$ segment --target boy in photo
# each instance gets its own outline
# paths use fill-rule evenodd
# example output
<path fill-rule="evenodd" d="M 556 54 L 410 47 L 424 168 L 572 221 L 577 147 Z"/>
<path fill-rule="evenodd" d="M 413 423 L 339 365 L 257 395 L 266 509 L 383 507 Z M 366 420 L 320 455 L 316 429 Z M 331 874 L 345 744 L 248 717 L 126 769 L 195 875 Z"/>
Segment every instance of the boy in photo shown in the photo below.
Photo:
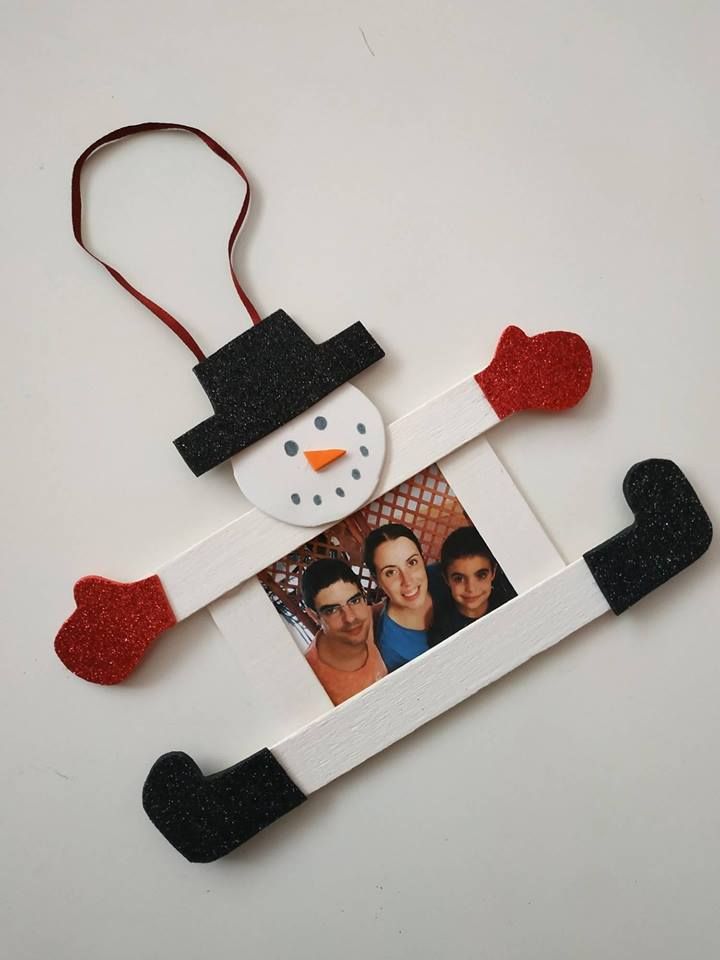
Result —
<path fill-rule="evenodd" d="M 446 638 L 498 607 L 516 595 L 498 565 L 486 542 L 474 527 L 459 527 L 447 537 L 442 547 L 440 563 L 443 578 L 450 592 L 451 602 L 446 604 L 438 624 L 438 631 L 442 638 Z"/>
<path fill-rule="evenodd" d="M 321 559 L 310 564 L 303 574 L 301 586 L 304 604 L 319 629 L 306 653 L 306 658 L 335 706 L 387 675 L 387 670 L 374 641 L 373 610 L 368 605 L 358 576 L 346 562 L 335 559 Z"/>

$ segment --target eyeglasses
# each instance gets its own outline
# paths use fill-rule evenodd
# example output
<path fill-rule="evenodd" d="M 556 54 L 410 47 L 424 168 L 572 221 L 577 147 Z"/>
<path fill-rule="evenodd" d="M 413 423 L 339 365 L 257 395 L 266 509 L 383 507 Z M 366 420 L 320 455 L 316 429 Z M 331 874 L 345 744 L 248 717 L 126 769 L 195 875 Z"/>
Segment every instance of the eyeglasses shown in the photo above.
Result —
<path fill-rule="evenodd" d="M 365 598 L 362 592 L 359 592 L 349 598 L 345 603 L 341 604 L 324 605 L 317 609 L 317 613 L 326 619 L 337 618 L 343 608 L 351 609 L 365 603 Z"/>

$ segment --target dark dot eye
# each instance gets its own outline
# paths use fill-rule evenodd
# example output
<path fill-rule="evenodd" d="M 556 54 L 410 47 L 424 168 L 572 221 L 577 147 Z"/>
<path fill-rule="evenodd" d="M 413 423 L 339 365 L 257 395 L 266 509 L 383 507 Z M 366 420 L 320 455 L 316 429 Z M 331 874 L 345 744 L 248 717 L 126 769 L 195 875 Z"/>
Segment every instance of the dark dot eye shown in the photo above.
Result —
<path fill-rule="evenodd" d="M 284 450 L 288 456 L 294 456 L 298 454 L 299 448 L 297 443 L 293 441 L 287 441 L 284 445 Z"/>
<path fill-rule="evenodd" d="M 296 505 L 300 504 L 301 499 L 299 494 L 295 493 L 294 492 L 291 496 L 291 501 Z"/>
<path fill-rule="evenodd" d="M 316 505 L 320 505 L 322 503 L 322 499 L 320 495 L 318 494 L 317 494 L 313 496 L 313 501 Z"/>
<path fill-rule="evenodd" d="M 365 424 L 361 423 L 357 423 L 357 431 L 363 436 L 366 432 L 366 428 Z"/>
<path fill-rule="evenodd" d="M 339 487 L 337 487 L 335 492 L 338 497 L 344 497 L 345 495 L 343 488 Z"/>
<path fill-rule="evenodd" d="M 368 448 L 365 446 L 361 446 L 360 448 L 360 452 L 363 457 L 367 457 L 369 454 Z"/>
<path fill-rule="evenodd" d="M 357 469 L 353 469 L 351 474 L 354 479 L 360 479 L 361 475 L 360 471 Z"/>
<path fill-rule="evenodd" d="M 327 421 L 325 417 L 319 416 L 315 418 L 314 423 L 315 427 L 319 430 L 324 430 L 327 426 Z"/>

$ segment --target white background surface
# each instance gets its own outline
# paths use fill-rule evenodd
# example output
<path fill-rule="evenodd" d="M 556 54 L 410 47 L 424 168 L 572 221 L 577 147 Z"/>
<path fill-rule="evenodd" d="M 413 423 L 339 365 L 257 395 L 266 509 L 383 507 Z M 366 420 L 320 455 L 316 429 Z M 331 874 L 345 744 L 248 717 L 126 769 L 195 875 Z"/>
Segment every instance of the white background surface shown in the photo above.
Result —
<path fill-rule="evenodd" d="M 629 521 L 619 487 L 627 466 L 647 456 L 671 456 L 685 469 L 712 516 L 720 517 L 717 410 L 719 197 L 718 5 L 698 2 L 208 2 L 123 2 L 3 4 L 2 331 L 3 437 L 2 846 L 2 952 L 13 959 L 275 957 L 709 958 L 720 951 L 718 789 L 718 546 L 678 580 L 619 618 L 608 616 L 335 784 L 217 865 L 189 866 L 153 831 L 140 806 L 141 785 L 152 760 L 170 748 L 186 749 L 210 772 L 273 740 L 272 719 L 243 684 L 239 661 L 203 612 L 164 637 L 133 680 L 112 690 L 87 685 L 66 672 L 52 654 L 52 637 L 72 607 L 71 584 L 85 572 L 133 580 L 240 512 L 245 505 L 226 466 L 197 481 L 169 442 L 208 413 L 186 349 L 73 244 L 68 185 L 73 160 L 90 141 L 119 125 L 153 119 L 197 124 L 219 139 L 247 168 L 257 196 L 236 263 L 261 313 L 284 307 L 318 340 L 359 319 L 380 339 L 389 357 L 358 380 L 390 421 L 485 364 L 503 326 L 577 329 L 593 348 L 597 374 L 585 404 L 560 419 L 526 415 L 497 429 L 493 444 L 569 561 Z M 247 324 L 222 260 L 225 238 L 243 192 L 231 170 L 190 137 L 162 135 L 116 147 L 87 176 L 88 234 L 94 246 L 182 319 L 207 349 L 220 345 Z"/>

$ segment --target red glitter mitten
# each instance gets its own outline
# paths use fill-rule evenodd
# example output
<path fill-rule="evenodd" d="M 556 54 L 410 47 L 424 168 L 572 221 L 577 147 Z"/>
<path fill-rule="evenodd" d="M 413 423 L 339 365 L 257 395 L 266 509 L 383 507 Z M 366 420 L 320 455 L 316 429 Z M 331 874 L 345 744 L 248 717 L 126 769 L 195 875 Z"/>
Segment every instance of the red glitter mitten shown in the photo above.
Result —
<path fill-rule="evenodd" d="M 503 331 L 491 364 L 484 370 L 475 375 L 475 379 L 500 419 L 522 410 L 537 409 L 552 411 L 562 410 L 577 404 L 588 390 L 592 374 L 592 359 L 588 346 L 578 334 L 561 331 L 545 332 L 529 338 L 518 326 L 510 326 Z"/>
<path fill-rule="evenodd" d="M 62 662 L 75 674 L 88 681 L 103 684 L 115 684 L 125 679 L 139 663 L 151 642 L 161 633 L 177 622 L 159 577 L 155 575 L 140 581 L 129 583 L 116 582 L 97 576 L 86 576 L 75 583 L 74 594 L 77 608 L 65 622 L 56 636 L 55 650 Z"/>

